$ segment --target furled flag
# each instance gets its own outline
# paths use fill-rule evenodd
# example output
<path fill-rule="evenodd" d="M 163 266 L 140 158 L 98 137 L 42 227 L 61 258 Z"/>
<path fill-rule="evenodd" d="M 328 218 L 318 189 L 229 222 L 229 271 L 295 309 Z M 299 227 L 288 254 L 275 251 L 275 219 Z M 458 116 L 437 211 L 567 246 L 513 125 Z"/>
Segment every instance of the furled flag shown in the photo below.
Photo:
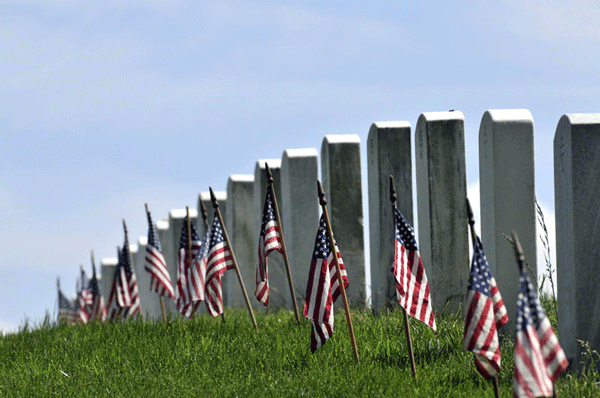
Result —
<path fill-rule="evenodd" d="M 108 312 L 108 317 L 112 320 L 122 318 L 127 319 L 134 316 L 140 312 L 140 300 L 138 292 L 136 277 L 132 267 L 127 234 L 125 231 L 125 240 L 123 248 L 119 252 L 118 264 L 115 271 L 111 292 L 109 297 Z"/>
<path fill-rule="evenodd" d="M 341 294 L 341 290 L 335 265 L 333 248 L 328 235 L 324 212 L 321 217 L 318 231 L 316 237 L 314 250 L 310 268 L 303 313 L 305 317 L 311 320 L 311 349 L 313 353 L 321 346 L 326 343 L 333 334 L 334 322 L 334 310 L 333 305 L 337 298 Z M 347 274 L 339 251 L 336 243 L 335 248 L 345 289 L 349 284 Z"/>
<path fill-rule="evenodd" d="M 200 249 L 201 243 L 199 236 L 194 226 L 190 222 L 190 228 L 188 231 L 188 218 L 186 217 L 183 224 L 178 255 L 178 273 L 176 299 L 177 309 L 184 316 L 191 317 L 195 312 L 200 302 L 203 298 L 204 282 L 204 276 L 201 272 L 199 263 L 193 260 L 195 260 Z M 191 257 L 188 252 L 188 246 L 189 236 L 191 236 Z"/>
<path fill-rule="evenodd" d="M 88 321 L 100 320 L 103 321 L 106 319 L 107 311 L 102 294 L 101 294 L 98 281 L 94 264 L 92 264 L 92 277 L 89 281 L 88 285 L 88 289 L 90 296 L 89 304 L 86 308 L 86 312 L 88 317 Z"/>
<path fill-rule="evenodd" d="M 57 279 L 58 303 L 58 322 L 66 322 L 70 324 L 74 324 L 77 320 L 76 307 L 75 303 L 67 298 L 62 292 L 60 288 L 60 283 Z"/>
<path fill-rule="evenodd" d="M 541 305 L 536 291 L 530 281 L 523 264 L 519 259 L 519 264 L 521 272 L 520 283 L 520 289 L 518 294 L 514 369 L 513 384 L 513 397 L 531 397 L 550 396 L 553 392 L 553 384 L 559 376 L 568 366 L 568 361 L 562 349 L 547 317 Z"/>
<path fill-rule="evenodd" d="M 207 309 L 211 316 L 215 317 L 223 313 L 221 278 L 225 271 L 235 268 L 230 250 L 224 238 L 224 231 L 218 216 L 215 210 L 215 215 L 211 231 L 210 242 L 206 270 L 206 281 L 205 300 Z"/>
<path fill-rule="evenodd" d="M 395 280 L 397 296 L 399 303 L 409 315 L 421 321 L 436 331 L 436 324 L 432 307 L 429 285 L 423 264 L 418 250 L 413 228 L 408 223 L 397 208 L 394 208 L 395 234 L 395 247 L 394 262 L 392 270 Z"/>
<path fill-rule="evenodd" d="M 256 269 L 256 286 L 255 295 L 258 300 L 266 306 L 268 305 L 269 297 L 269 285 L 268 278 L 267 257 L 271 251 L 278 250 L 281 254 L 283 249 L 279 228 L 276 221 L 274 211 L 274 203 L 273 196 L 269 188 L 267 191 L 264 207 L 262 224 L 259 238 L 258 249 L 258 265 Z"/>
<path fill-rule="evenodd" d="M 89 281 L 82 267 L 81 269 L 81 277 L 77 296 L 78 298 L 78 309 L 77 307 L 78 319 L 83 323 L 87 323 L 89 319 L 88 307 L 92 304 L 92 296 L 91 292 L 89 288 Z"/>
<path fill-rule="evenodd" d="M 500 368 L 500 348 L 497 330 L 508 322 L 507 312 L 485 256 L 481 240 L 478 236 L 472 261 L 466 305 L 467 310 L 464 332 L 464 349 L 474 353 L 474 361 L 477 369 L 485 378 L 493 378 L 498 372 Z"/>
<path fill-rule="evenodd" d="M 146 248 L 145 265 L 145 270 L 150 273 L 151 277 L 150 284 L 150 291 L 154 291 L 160 295 L 175 298 L 175 295 L 168 269 L 167 268 L 164 256 L 161 251 L 160 243 L 156 229 L 152 221 L 151 215 L 147 211 L 148 225 L 149 223 L 148 240 Z"/>

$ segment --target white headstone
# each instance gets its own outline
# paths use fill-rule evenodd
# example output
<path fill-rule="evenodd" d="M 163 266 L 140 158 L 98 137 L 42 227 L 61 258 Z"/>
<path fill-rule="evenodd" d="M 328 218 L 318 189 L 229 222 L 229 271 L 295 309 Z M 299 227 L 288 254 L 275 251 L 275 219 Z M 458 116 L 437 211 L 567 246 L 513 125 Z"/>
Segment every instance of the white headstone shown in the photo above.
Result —
<path fill-rule="evenodd" d="M 313 148 L 288 149 L 283 152 L 281 166 L 281 191 L 280 210 L 282 219 L 284 235 L 299 310 L 302 311 L 309 274 L 311 260 L 315 244 L 315 239 L 319 223 L 320 212 L 317 193 L 318 167 L 318 157 L 317 150 Z"/>
<path fill-rule="evenodd" d="M 461 310 L 461 304 L 467 293 L 470 258 L 468 250 L 468 225 L 466 211 L 466 181 L 464 117 L 461 111 L 449 112 L 433 112 L 420 114 L 417 124 L 415 137 L 416 143 L 416 165 L 419 250 L 428 278 L 434 311 L 439 312 L 448 306 L 446 311 L 455 312 Z"/>
<path fill-rule="evenodd" d="M 394 260 L 395 243 L 394 238 L 394 226 L 392 208 L 390 197 L 390 175 L 393 175 L 397 194 L 397 208 L 414 228 L 413 213 L 411 144 L 411 126 L 409 122 L 399 121 L 397 122 L 376 122 L 372 124 L 368 136 L 367 145 L 370 239 L 371 296 L 372 308 L 380 309 L 386 306 L 396 305 L 398 301 L 396 295 L 395 280 L 391 270 Z"/>
<path fill-rule="evenodd" d="M 360 139 L 358 135 L 326 135 L 323 140 L 321 150 L 321 171 L 323 187 L 328 201 L 327 205 L 333 232 L 343 259 L 350 284 L 347 290 L 348 302 L 354 305 L 365 305 L 367 296 L 366 289 L 366 276 L 364 252 L 364 225 L 362 201 L 362 190 L 360 150 Z"/>
<path fill-rule="evenodd" d="M 512 109 L 510 110 L 488 110 L 483 114 L 479 134 L 479 171 L 480 177 L 481 237 L 487 259 L 500 291 L 509 316 L 515 316 L 520 273 L 515 261 L 513 248 L 504 236 L 511 236 L 511 230 L 516 231 L 529 264 L 533 271 L 532 280 L 537 280 L 536 243 L 537 238 L 536 231 L 535 183 L 533 117 L 529 111 L 524 109 Z M 514 321 L 507 325 L 514 330 Z"/>
<path fill-rule="evenodd" d="M 111 291 L 114 278 L 114 274 L 118 264 L 118 260 L 115 256 L 114 258 L 105 258 L 101 260 L 100 264 L 101 282 L 101 286 L 102 294 L 104 298 L 105 304 L 109 304 L 108 303 L 109 296 Z"/>
<path fill-rule="evenodd" d="M 211 229 L 214 217 L 214 210 L 211 199 L 209 191 L 205 191 L 200 193 L 198 200 L 197 210 L 198 214 L 197 223 L 197 229 L 202 238 L 205 236 L 206 230 L 204 225 L 204 221 L 202 217 L 201 207 L 200 203 L 203 203 L 206 209 L 207 213 L 208 228 Z M 227 202 L 227 193 L 224 191 L 214 191 L 215 196 L 219 204 L 219 207 L 224 221 L 226 216 Z"/>
<path fill-rule="evenodd" d="M 262 305 L 256 300 L 251 300 L 251 295 L 254 291 L 255 267 L 257 248 L 254 244 L 255 239 L 254 235 L 259 231 L 255 228 L 254 203 L 254 175 L 231 175 L 228 180 L 227 187 L 227 199 L 228 203 L 224 222 L 247 294 L 253 309 L 259 310 Z M 234 269 L 225 273 L 222 281 L 224 294 L 224 302 L 226 306 L 246 308 L 246 304 L 240 283 Z"/>
<path fill-rule="evenodd" d="M 598 262 L 600 258 L 600 180 L 600 113 L 595 114 L 573 114 L 563 115 L 558 123 L 554 139 L 554 165 L 555 199 L 558 300 L 558 331 L 561 344 L 571 365 L 576 368 L 580 365 L 582 348 L 578 341 L 581 340 L 589 343 L 592 350 L 600 351 L 600 274 L 598 270 Z"/>

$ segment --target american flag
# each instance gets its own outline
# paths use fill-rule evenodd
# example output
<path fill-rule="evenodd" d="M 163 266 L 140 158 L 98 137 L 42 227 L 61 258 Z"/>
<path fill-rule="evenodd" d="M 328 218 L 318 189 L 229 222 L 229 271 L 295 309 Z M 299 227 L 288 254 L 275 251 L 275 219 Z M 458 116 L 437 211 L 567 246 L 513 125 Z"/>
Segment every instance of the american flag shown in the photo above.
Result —
<path fill-rule="evenodd" d="M 409 315 L 421 321 L 436 331 L 436 324 L 432 308 L 429 285 L 423 264 L 418 250 L 413 228 L 408 223 L 397 208 L 394 207 L 395 235 L 395 247 L 394 262 L 392 270 L 395 280 L 397 296 L 399 303 Z"/>
<path fill-rule="evenodd" d="M 333 256 L 332 246 L 328 234 L 324 212 L 320 220 L 320 224 L 316 235 L 315 246 L 310 268 L 303 313 L 305 317 L 311 320 L 311 349 L 313 353 L 321 346 L 326 343 L 333 334 L 334 322 L 334 310 L 333 305 L 340 294 L 341 290 Z M 340 266 L 344 287 L 348 287 L 349 283 L 345 268 L 336 243 L 335 250 Z"/>
<path fill-rule="evenodd" d="M 98 320 L 105 321 L 107 314 L 107 310 L 104 304 L 104 299 L 100 291 L 99 285 L 96 273 L 95 267 L 92 263 L 92 278 L 89 280 L 88 289 L 90 296 L 89 304 L 86 308 L 86 312 L 88 317 L 88 321 Z"/>
<path fill-rule="evenodd" d="M 91 292 L 89 288 L 89 281 L 82 267 L 81 269 L 81 278 L 79 284 L 80 288 L 77 295 L 78 300 L 77 311 L 78 315 L 78 319 L 83 323 L 87 323 L 89 319 L 89 315 L 87 311 L 88 306 L 92 305 L 92 296 Z"/>
<path fill-rule="evenodd" d="M 70 324 L 74 324 L 77 320 L 76 306 L 74 302 L 66 297 L 61 291 L 59 283 L 57 281 L 58 297 L 58 322 L 66 322 Z"/>
<path fill-rule="evenodd" d="M 276 221 L 274 211 L 274 203 L 273 196 L 270 189 L 268 188 L 264 206 L 263 217 L 258 246 L 258 265 L 256 269 L 256 286 L 255 295 L 258 300 L 266 306 L 268 305 L 269 297 L 269 285 L 268 278 L 267 257 L 271 251 L 278 250 L 281 254 L 283 250 L 279 228 Z"/>
<path fill-rule="evenodd" d="M 150 291 L 154 291 L 160 295 L 175 298 L 175 295 L 171 280 L 166 264 L 164 256 L 161 251 L 160 243 L 156 229 L 152 221 L 151 215 L 147 211 L 148 225 L 149 223 L 148 238 L 148 242 L 146 247 L 145 266 L 145 270 L 150 273 L 151 277 L 150 284 Z"/>
<path fill-rule="evenodd" d="M 521 270 L 520 289 L 518 294 L 514 369 L 513 382 L 513 397 L 529 397 L 550 396 L 553 392 L 553 384 L 559 376 L 568 366 L 568 361 L 562 349 L 547 317 L 541 305 L 535 289 L 531 283 L 522 263 L 519 259 L 519 265 Z"/>
<path fill-rule="evenodd" d="M 466 305 L 468 309 L 465 322 L 464 335 L 464 349 L 473 352 L 476 368 L 485 378 L 493 378 L 498 372 L 500 368 L 500 348 L 497 330 L 508 322 L 508 315 L 495 281 L 486 259 L 481 240 L 477 238 L 472 261 Z"/>
<path fill-rule="evenodd" d="M 188 229 L 188 217 L 186 216 L 181 234 L 178 256 L 177 300 L 177 310 L 184 316 L 190 317 L 195 313 L 200 302 L 204 297 L 203 291 L 204 289 L 204 276 L 201 271 L 199 263 L 195 261 L 201 246 L 200 238 L 194 226 L 190 222 L 190 229 Z M 188 245 L 189 239 L 188 235 L 191 235 L 191 257 L 188 252 Z"/>
<path fill-rule="evenodd" d="M 211 232 L 206 269 L 206 281 L 205 300 L 207 309 L 211 316 L 215 317 L 223 313 L 223 308 L 221 278 L 226 270 L 235 268 L 230 250 L 224 238 L 224 231 L 218 216 L 215 210 L 215 214 Z"/>
<path fill-rule="evenodd" d="M 119 257 L 113 280 L 113 283 L 108 303 L 108 318 L 112 320 L 123 318 L 127 319 L 134 316 L 140 312 L 140 302 L 137 285 L 136 277 L 132 267 L 127 232 L 125 232 L 125 239 L 123 248 L 119 252 Z"/>

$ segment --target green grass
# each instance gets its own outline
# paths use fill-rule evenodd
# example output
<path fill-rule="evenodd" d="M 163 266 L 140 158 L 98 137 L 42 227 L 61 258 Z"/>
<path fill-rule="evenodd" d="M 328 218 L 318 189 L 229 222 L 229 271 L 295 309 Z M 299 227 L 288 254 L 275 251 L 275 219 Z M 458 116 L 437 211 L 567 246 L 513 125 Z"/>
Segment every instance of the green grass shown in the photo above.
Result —
<path fill-rule="evenodd" d="M 189 321 L 175 320 L 164 323 L 138 322 L 80 325 L 42 325 L 34 330 L 24 327 L 20 333 L 0 337 L 0 396 L 58 396 L 62 397 L 101 396 L 165 396 L 335 396 L 494 397 L 492 384 L 477 373 L 472 362 L 472 355 L 462 349 L 463 319 L 457 315 L 438 316 L 438 336 L 420 322 L 412 320 L 411 327 L 419 383 L 414 382 L 407 353 L 402 311 L 398 310 L 374 315 L 369 311 L 354 310 L 352 316 L 361 362 L 354 363 L 344 312 L 337 312 L 334 337 L 314 354 L 309 351 L 310 323 L 304 319 L 299 329 L 292 314 L 284 311 L 273 314 L 256 314 L 260 332 L 255 332 L 246 311 L 227 310 L 227 322 L 204 315 Z M 596 396 L 600 394 L 595 371 L 592 366 L 579 375 L 562 376 L 557 385 L 558 396 Z M 511 397 L 513 345 L 512 338 L 502 338 L 501 397 Z"/>

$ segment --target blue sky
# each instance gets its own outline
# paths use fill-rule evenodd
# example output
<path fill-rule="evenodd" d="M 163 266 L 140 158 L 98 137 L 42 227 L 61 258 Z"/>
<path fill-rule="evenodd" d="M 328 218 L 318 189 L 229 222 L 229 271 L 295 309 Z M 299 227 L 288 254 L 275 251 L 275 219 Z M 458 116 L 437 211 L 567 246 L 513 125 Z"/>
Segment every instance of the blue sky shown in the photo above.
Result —
<path fill-rule="evenodd" d="M 122 241 L 121 219 L 128 221 L 131 242 L 147 233 L 143 205 L 147 201 L 155 218 L 166 217 L 170 209 L 196 205 L 198 192 L 209 189 L 224 190 L 229 174 L 252 174 L 258 158 L 280 158 L 285 148 L 319 147 L 325 134 L 359 134 L 365 151 L 368 130 L 373 121 L 407 120 L 414 126 L 421 112 L 457 109 L 465 114 L 468 183 L 471 199 L 477 201 L 479 123 L 486 109 L 525 108 L 532 112 L 535 125 L 536 175 L 537 194 L 552 224 L 554 207 L 552 142 L 558 118 L 565 113 L 598 112 L 600 52 L 600 9 L 591 1 L 467 1 L 459 5 L 446 2 L 232 2 L 114 1 L 99 5 L 75 1 L 0 1 L 0 304 L 0 329 L 15 329 L 26 317 L 38 321 L 47 309 L 53 312 L 56 298 L 55 278 L 60 275 L 65 292 L 72 295 L 80 263 L 88 270 L 90 250 L 95 249 L 97 259 L 112 257 Z"/>

